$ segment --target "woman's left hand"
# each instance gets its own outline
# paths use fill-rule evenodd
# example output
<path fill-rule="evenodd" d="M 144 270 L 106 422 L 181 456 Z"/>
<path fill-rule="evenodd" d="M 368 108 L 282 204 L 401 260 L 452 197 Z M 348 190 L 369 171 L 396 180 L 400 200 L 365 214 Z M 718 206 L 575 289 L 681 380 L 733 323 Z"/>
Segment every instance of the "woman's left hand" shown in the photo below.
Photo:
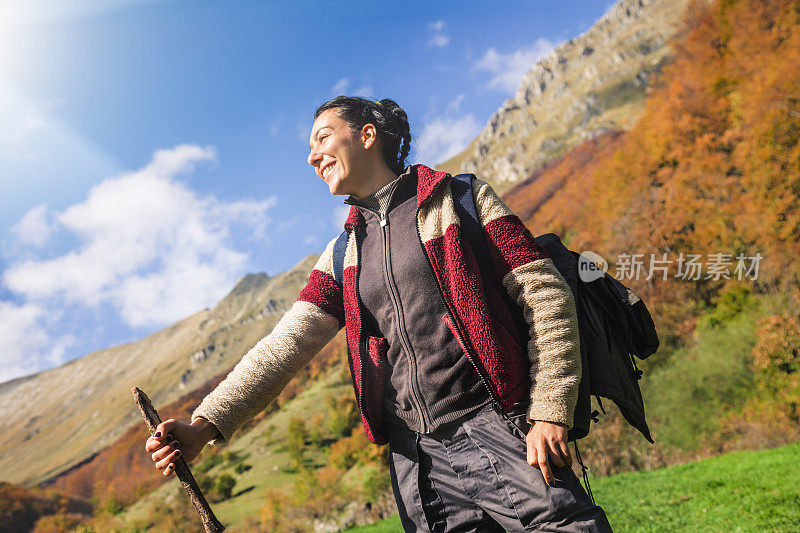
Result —
<path fill-rule="evenodd" d="M 546 483 L 553 486 L 554 478 L 550 466 L 550 460 L 558 467 L 572 466 L 572 459 L 567 444 L 567 426 L 563 424 L 536 420 L 532 424 L 526 437 L 527 449 L 527 463 L 541 470 Z"/>

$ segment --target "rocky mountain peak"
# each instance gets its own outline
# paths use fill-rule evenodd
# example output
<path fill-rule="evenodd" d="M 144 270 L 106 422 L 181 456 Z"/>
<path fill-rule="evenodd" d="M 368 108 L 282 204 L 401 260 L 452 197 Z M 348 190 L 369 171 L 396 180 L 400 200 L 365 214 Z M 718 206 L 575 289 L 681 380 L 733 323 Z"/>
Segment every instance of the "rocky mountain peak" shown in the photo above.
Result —
<path fill-rule="evenodd" d="M 586 32 L 561 44 L 548 55 L 538 61 L 523 79 L 514 97 L 506 101 L 490 119 L 478 137 L 460 154 L 438 166 L 451 173 L 471 172 L 493 183 L 501 192 L 576 145 L 609 130 L 626 129 L 634 123 L 643 108 L 647 84 L 660 69 L 671 53 L 666 43 L 680 30 L 680 17 L 689 0 L 621 0 Z"/>

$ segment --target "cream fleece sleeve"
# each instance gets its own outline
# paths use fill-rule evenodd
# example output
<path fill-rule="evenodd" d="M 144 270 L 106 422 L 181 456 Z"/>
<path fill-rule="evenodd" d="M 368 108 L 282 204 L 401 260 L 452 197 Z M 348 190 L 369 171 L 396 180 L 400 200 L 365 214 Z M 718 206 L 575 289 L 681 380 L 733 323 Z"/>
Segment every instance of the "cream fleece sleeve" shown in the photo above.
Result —
<path fill-rule="evenodd" d="M 213 423 L 222 434 L 209 443 L 214 445 L 229 439 L 238 428 L 265 408 L 274 400 L 293 377 L 335 336 L 339 329 L 339 321 L 312 303 L 298 300 L 284 315 L 271 332 L 250 349 L 222 382 L 206 396 L 192 414 L 191 421 L 201 416 Z"/>
<path fill-rule="evenodd" d="M 476 205 L 496 269 L 502 277 L 502 284 L 514 301 L 523 308 L 525 318 L 530 328 L 530 340 L 528 346 L 531 379 L 530 404 L 527 416 L 528 421 L 539 420 L 562 423 L 571 429 L 582 372 L 577 315 L 574 297 L 567 283 L 545 251 L 536 243 L 531 233 L 488 183 L 476 178 L 473 188 Z"/>

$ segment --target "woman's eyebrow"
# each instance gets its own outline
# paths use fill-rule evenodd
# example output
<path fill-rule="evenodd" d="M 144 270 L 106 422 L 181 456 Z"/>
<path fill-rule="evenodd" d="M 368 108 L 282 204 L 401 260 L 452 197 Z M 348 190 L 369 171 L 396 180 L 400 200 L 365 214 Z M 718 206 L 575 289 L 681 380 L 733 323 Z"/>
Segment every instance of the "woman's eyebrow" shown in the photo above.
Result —
<path fill-rule="evenodd" d="M 331 126 L 327 125 L 323 125 L 315 131 L 312 137 L 312 138 L 317 139 L 320 132 L 322 130 L 326 128 L 332 128 Z M 311 150 L 311 146 L 310 145 L 309 150 Z"/>

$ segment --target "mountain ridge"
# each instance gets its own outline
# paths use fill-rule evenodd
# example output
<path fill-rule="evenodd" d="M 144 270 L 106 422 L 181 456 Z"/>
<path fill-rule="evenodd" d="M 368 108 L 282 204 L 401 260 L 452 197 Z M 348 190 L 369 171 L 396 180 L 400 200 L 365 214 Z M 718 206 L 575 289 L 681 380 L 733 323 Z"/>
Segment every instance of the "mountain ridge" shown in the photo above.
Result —
<path fill-rule="evenodd" d="M 3 480 L 28 485 L 44 481 L 85 460 L 107 446 L 139 419 L 129 392 L 134 385 L 143 389 L 156 404 L 168 403 L 234 365 L 247 350 L 274 327 L 282 310 L 286 310 L 297 297 L 319 255 L 306 256 L 290 270 L 271 277 L 264 274 L 248 274 L 242 277 L 230 292 L 212 308 L 199 311 L 137 341 L 95 351 L 56 367 L 0 384 L 0 414 L 6 430 L 0 436 L 0 464 Z"/>
<path fill-rule="evenodd" d="M 514 96 L 506 101 L 491 117 L 479 135 L 461 153 L 436 166 L 451 173 L 473 173 L 492 184 L 498 192 L 502 192 L 570 149 L 600 134 L 619 129 L 629 128 L 642 113 L 649 80 L 659 72 L 672 53 L 667 44 L 679 31 L 681 15 L 690 0 L 621 0 L 584 33 L 557 46 L 550 54 L 539 60 L 525 76 Z"/>

